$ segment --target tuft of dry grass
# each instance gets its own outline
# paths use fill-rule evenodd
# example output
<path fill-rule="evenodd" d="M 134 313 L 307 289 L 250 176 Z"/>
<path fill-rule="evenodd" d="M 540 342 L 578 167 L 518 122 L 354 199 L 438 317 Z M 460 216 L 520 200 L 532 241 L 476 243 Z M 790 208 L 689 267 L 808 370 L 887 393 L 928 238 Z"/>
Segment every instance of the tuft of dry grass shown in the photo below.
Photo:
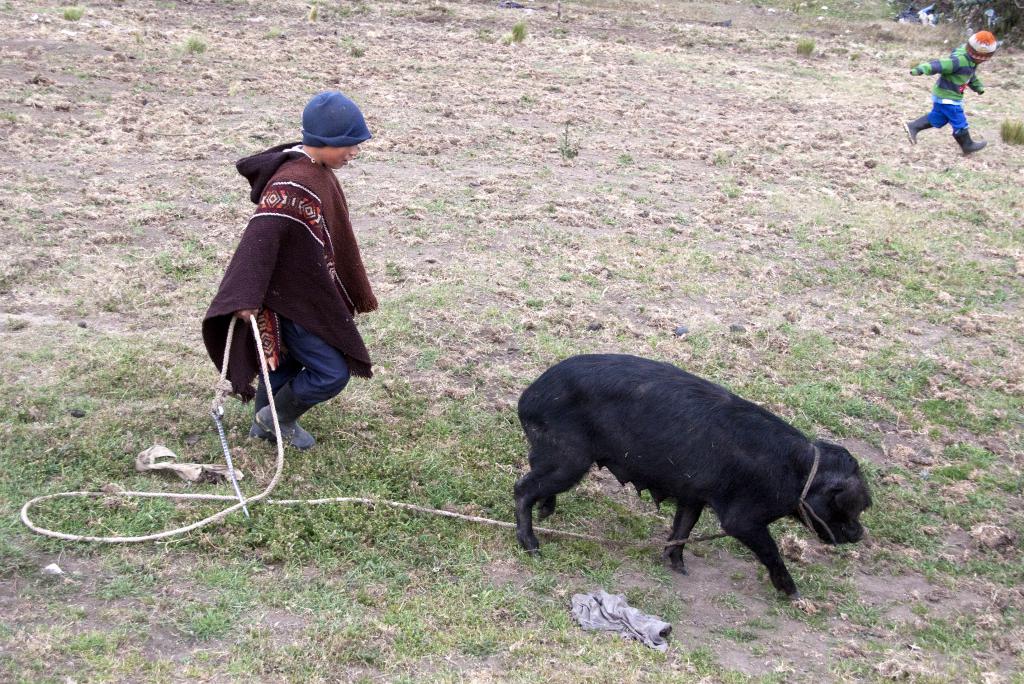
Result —
<path fill-rule="evenodd" d="M 199 54 L 204 53 L 207 49 L 207 44 L 205 40 L 197 36 L 191 36 L 185 43 L 183 47 L 184 51 L 189 54 Z"/>
<path fill-rule="evenodd" d="M 1024 122 L 1011 120 L 1003 120 L 1000 130 L 1002 140 L 1007 144 L 1020 145 L 1024 144 Z"/>
<path fill-rule="evenodd" d="M 797 41 L 796 52 L 802 56 L 808 57 L 815 51 L 815 41 L 810 38 L 802 38 Z"/>
<path fill-rule="evenodd" d="M 524 41 L 527 35 L 527 27 L 525 21 L 520 21 L 513 26 L 509 39 L 510 43 L 520 43 Z"/>
<path fill-rule="evenodd" d="M 559 151 L 563 159 L 568 160 L 575 159 L 579 154 L 579 142 L 572 139 L 570 135 L 570 122 L 565 122 L 563 134 L 559 141 Z"/>

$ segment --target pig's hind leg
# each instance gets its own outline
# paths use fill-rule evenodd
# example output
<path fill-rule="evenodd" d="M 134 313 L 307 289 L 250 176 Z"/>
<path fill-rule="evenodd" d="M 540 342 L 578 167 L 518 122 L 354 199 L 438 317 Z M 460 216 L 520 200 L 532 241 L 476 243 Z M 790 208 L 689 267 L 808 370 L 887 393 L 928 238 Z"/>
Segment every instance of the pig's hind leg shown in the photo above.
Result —
<path fill-rule="evenodd" d="M 530 458 L 531 470 L 519 479 L 514 486 L 515 512 L 518 541 L 523 548 L 532 553 L 538 552 L 539 543 L 533 531 L 532 508 L 538 502 L 542 502 L 538 518 L 543 519 L 555 511 L 556 495 L 569 489 L 579 482 L 589 469 L 591 462 L 589 458 L 568 453 L 564 446 L 556 450 L 552 447 L 544 445 L 536 445 L 531 449 Z"/>
<path fill-rule="evenodd" d="M 538 520 L 542 521 L 547 518 L 555 512 L 557 503 L 557 499 L 556 495 L 551 495 L 540 502 L 537 512 Z"/>
<path fill-rule="evenodd" d="M 700 517 L 704 507 L 704 503 L 677 500 L 677 507 L 668 541 L 671 542 L 686 539 L 690 534 Z M 683 544 L 668 547 L 664 555 L 669 559 L 672 569 L 685 575 L 687 571 L 683 557 Z"/>

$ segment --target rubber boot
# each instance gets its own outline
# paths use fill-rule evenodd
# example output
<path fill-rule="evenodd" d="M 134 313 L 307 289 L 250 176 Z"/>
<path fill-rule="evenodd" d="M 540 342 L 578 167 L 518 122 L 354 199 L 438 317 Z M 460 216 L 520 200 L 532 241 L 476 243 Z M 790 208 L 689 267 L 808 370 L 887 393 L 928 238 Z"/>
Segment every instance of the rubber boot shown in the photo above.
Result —
<path fill-rule="evenodd" d="M 268 441 L 273 441 L 274 437 L 273 430 L 268 431 L 263 429 L 256 421 L 255 415 L 269 404 L 267 390 L 262 380 L 259 381 L 254 401 L 254 418 L 249 433 L 249 438 L 256 438 Z"/>
<path fill-rule="evenodd" d="M 294 395 L 291 381 L 274 394 L 274 399 L 283 440 L 302 451 L 311 448 L 315 443 L 314 437 L 298 425 L 297 419 L 315 405 L 302 403 Z M 273 417 L 271 408 L 269 404 L 256 413 L 255 421 L 258 426 L 270 434 L 272 439 L 274 435 Z"/>
<path fill-rule="evenodd" d="M 969 155 L 982 149 L 987 145 L 987 141 L 974 142 L 970 137 L 969 129 L 965 128 L 957 132 L 953 136 L 960 146 L 964 155 Z"/>
<path fill-rule="evenodd" d="M 916 146 L 916 137 L 919 132 L 933 127 L 931 123 L 927 120 L 929 116 L 925 115 L 914 121 L 904 123 L 904 127 L 908 135 L 911 144 Z"/>

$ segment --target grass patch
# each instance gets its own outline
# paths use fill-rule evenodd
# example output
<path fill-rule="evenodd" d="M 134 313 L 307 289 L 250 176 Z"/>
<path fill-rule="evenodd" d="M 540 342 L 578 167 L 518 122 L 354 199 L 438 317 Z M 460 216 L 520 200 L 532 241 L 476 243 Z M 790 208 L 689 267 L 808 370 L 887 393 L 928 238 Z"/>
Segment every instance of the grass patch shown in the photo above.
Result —
<path fill-rule="evenodd" d="M 225 636 L 241 616 L 241 611 L 239 607 L 222 600 L 212 604 L 202 603 L 191 604 L 184 612 L 180 625 L 181 629 L 186 633 L 199 640 L 204 641 Z"/>
<path fill-rule="evenodd" d="M 796 51 L 799 56 L 809 57 L 815 50 L 816 45 L 814 40 L 810 38 L 802 38 L 797 41 L 796 47 Z"/>
<path fill-rule="evenodd" d="M 729 639 L 738 643 L 749 643 L 757 641 L 760 637 L 757 633 L 749 629 L 734 627 L 721 627 L 714 630 L 719 634 Z"/>
<path fill-rule="evenodd" d="M 579 139 L 574 139 L 570 134 L 570 122 L 565 122 L 562 135 L 559 139 L 559 145 L 558 147 L 560 155 L 564 160 L 573 160 L 579 155 L 580 147 Z"/>
<path fill-rule="evenodd" d="M 1011 120 L 1004 120 L 1001 125 L 1000 130 L 1001 138 L 1005 143 L 1015 145 L 1020 145 L 1024 144 L 1024 122 Z"/>
<path fill-rule="evenodd" d="M 216 267 L 215 261 L 216 253 L 211 247 L 204 246 L 196 239 L 185 240 L 175 251 L 166 251 L 158 253 L 155 258 L 156 265 L 164 275 L 176 281 L 185 282 L 196 279 L 205 273 L 210 275 Z"/>
<path fill-rule="evenodd" d="M 863 20 L 892 20 L 892 5 L 885 0 L 838 0 L 825 3 L 809 2 L 802 0 L 770 0 L 763 5 L 781 8 L 801 15 L 817 17 L 822 16 L 834 19 Z M 879 39 L 892 41 L 895 37 L 887 27 L 878 31 Z"/>
<path fill-rule="evenodd" d="M 62 18 L 68 21 L 79 21 L 84 16 L 85 8 L 80 6 L 70 6 L 62 8 Z"/>
<path fill-rule="evenodd" d="M 187 39 L 182 48 L 184 53 L 195 55 L 205 53 L 208 47 L 206 40 L 199 36 L 192 36 Z"/>
<path fill-rule="evenodd" d="M 527 38 L 527 26 L 525 21 L 520 21 L 513 26 L 509 35 L 505 41 L 511 44 L 516 44 L 521 43 Z"/>

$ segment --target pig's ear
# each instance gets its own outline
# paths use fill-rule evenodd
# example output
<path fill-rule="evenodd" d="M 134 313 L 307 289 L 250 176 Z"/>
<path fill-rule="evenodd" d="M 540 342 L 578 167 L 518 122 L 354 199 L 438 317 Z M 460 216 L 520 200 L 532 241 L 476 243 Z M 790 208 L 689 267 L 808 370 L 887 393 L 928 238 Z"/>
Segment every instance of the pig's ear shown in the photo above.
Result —
<path fill-rule="evenodd" d="M 857 514 L 871 505 L 871 500 L 862 480 L 854 475 L 846 478 L 840 483 L 832 487 L 831 491 L 837 508 L 852 514 Z"/>

